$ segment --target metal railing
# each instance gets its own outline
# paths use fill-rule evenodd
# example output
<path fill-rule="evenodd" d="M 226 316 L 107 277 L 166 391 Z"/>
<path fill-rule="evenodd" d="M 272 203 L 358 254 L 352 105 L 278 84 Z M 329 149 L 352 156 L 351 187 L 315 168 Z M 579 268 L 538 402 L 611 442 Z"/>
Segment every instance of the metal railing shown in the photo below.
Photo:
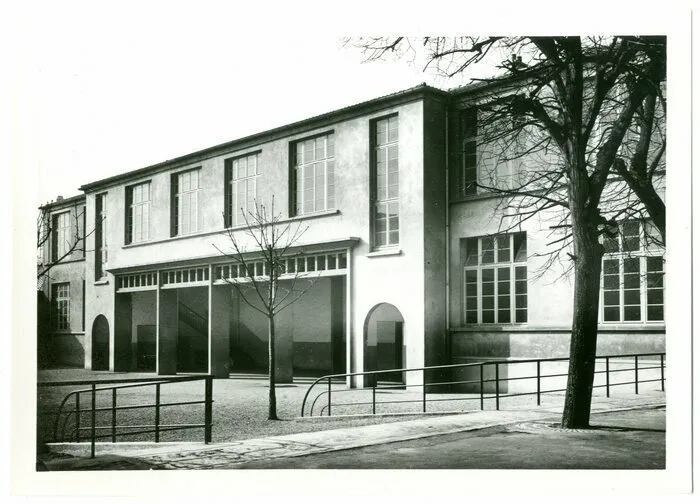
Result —
<path fill-rule="evenodd" d="M 479 401 L 480 410 L 484 410 L 486 400 L 495 401 L 495 407 L 498 411 L 503 398 L 523 396 L 536 396 L 536 403 L 540 407 L 542 395 L 565 392 L 566 388 L 542 389 L 543 382 L 552 379 L 563 379 L 569 375 L 565 372 L 543 373 L 543 363 L 568 362 L 568 357 L 555 358 L 527 359 L 508 359 L 449 365 L 370 371 L 352 373 L 325 375 L 315 380 L 308 388 L 301 405 L 301 417 L 305 416 L 308 402 L 310 404 L 308 416 L 314 416 L 314 408 L 319 403 L 319 415 L 331 416 L 332 407 L 346 407 L 371 406 L 372 415 L 377 413 L 377 404 L 417 403 L 421 405 L 421 413 L 427 413 L 427 404 L 451 401 Z M 604 383 L 594 383 L 593 388 L 604 388 L 606 397 L 610 397 L 610 388 L 626 385 L 634 385 L 635 394 L 639 394 L 639 385 L 643 383 L 659 382 L 661 391 L 665 391 L 665 353 L 640 353 L 636 354 L 604 355 L 596 357 L 595 377 L 604 375 L 605 379 Z M 377 402 L 377 391 L 390 390 L 405 390 L 412 387 L 421 388 L 420 399 L 403 399 Z M 451 372 L 466 370 L 476 372 L 478 367 L 479 379 L 467 380 L 451 380 L 428 382 L 428 373 Z M 343 378 L 371 376 L 371 385 L 362 389 L 344 388 L 333 390 L 332 382 Z M 422 383 L 417 384 L 391 383 L 387 381 L 380 384 L 379 377 L 392 374 L 401 373 L 403 377 L 411 373 L 422 373 Z M 512 366 L 533 363 L 536 368 L 535 374 L 511 377 L 504 377 L 500 374 L 504 366 Z M 501 389 L 512 381 L 534 380 L 536 384 L 533 391 L 511 393 L 502 393 Z M 333 397 L 360 391 L 371 391 L 371 401 L 339 402 L 333 403 Z M 640 371 L 660 369 L 659 378 L 640 379 Z M 461 395 L 453 391 L 458 386 L 471 386 L 478 388 L 477 392 Z M 616 382 L 611 377 L 619 373 L 633 373 L 634 380 Z M 429 387 L 438 393 L 450 388 L 447 397 L 429 397 L 428 392 Z M 318 386 L 324 388 L 311 399 L 311 392 Z M 611 368 L 611 362 L 622 361 L 617 368 Z M 659 364 L 646 362 L 656 358 L 659 360 Z M 486 378 L 486 373 L 490 370 L 493 378 Z M 494 389 L 491 393 L 487 391 L 488 385 Z"/>
<path fill-rule="evenodd" d="M 47 382 L 38 383 L 38 387 L 57 387 L 90 385 L 90 387 L 71 391 L 64 397 L 56 411 L 46 413 L 54 416 L 51 430 L 54 442 L 90 440 L 91 445 L 91 457 L 95 457 L 95 443 L 97 439 L 109 438 L 115 444 L 118 437 L 153 433 L 155 442 L 160 442 L 161 432 L 200 428 L 204 428 L 204 443 L 211 443 L 212 433 L 213 376 L 208 375 L 166 378 L 141 378 L 92 381 L 86 380 Z M 204 381 L 204 399 L 193 401 L 161 402 L 161 386 L 192 381 Z M 199 423 L 162 424 L 161 419 L 162 409 L 179 406 L 193 405 L 204 404 L 204 422 Z M 140 387 L 155 387 L 155 399 L 154 403 L 118 405 L 118 391 Z M 117 424 L 117 411 L 150 409 L 154 410 L 154 424 Z M 109 413 L 107 425 L 97 425 L 98 413 Z M 98 395 L 107 394 L 108 406 L 98 406 Z M 89 394 L 89 407 L 82 407 L 81 395 Z M 83 424 L 84 413 L 89 415 L 88 425 Z"/>

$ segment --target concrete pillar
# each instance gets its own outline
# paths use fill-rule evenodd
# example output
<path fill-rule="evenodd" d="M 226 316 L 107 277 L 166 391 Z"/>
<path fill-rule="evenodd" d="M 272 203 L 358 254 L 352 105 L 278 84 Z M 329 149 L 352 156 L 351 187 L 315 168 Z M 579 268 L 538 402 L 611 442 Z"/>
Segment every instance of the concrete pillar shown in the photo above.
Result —
<path fill-rule="evenodd" d="M 131 294 L 116 294 L 114 298 L 115 302 L 114 333 L 113 347 L 110 353 L 110 371 L 131 371 L 132 310 L 131 303 Z"/>
<path fill-rule="evenodd" d="M 218 378 L 229 378 L 229 358 L 230 350 L 229 346 L 230 336 L 230 322 L 232 307 L 231 285 L 217 286 L 209 285 L 209 361 L 208 372 Z"/>
<path fill-rule="evenodd" d="M 178 329 L 178 301 L 176 289 L 160 289 L 158 292 L 157 315 L 156 344 L 157 352 L 156 372 L 160 375 L 165 375 L 176 374 L 177 370 L 177 351 Z"/>
<path fill-rule="evenodd" d="M 275 316 L 275 356 L 276 360 L 275 373 L 275 383 L 293 383 L 293 360 L 294 356 L 293 337 L 293 306 Z"/>

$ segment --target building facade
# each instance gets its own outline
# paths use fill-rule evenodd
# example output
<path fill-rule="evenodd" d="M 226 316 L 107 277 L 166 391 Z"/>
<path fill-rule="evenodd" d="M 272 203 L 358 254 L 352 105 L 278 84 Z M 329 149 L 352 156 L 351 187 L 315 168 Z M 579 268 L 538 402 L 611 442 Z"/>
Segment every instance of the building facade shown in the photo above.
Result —
<path fill-rule="evenodd" d="M 230 232 L 255 256 L 240 212 L 274 201 L 282 223 L 305 228 L 291 265 L 313 284 L 307 293 L 277 317 L 277 378 L 287 382 L 296 374 L 316 375 L 381 369 L 410 368 L 486 359 L 567 356 L 572 304 L 572 281 L 554 271 L 533 275 L 545 264 L 539 256 L 547 246 L 547 229 L 537 219 L 515 232 L 500 233 L 498 197 L 456 189 L 467 174 L 479 170 L 470 146 L 474 133 L 463 118 L 469 114 L 470 93 L 447 93 L 425 85 L 200 151 L 170 161 L 84 185 L 86 251 L 75 274 L 84 284 L 84 335 L 74 361 L 89 369 L 120 371 L 207 372 L 226 378 L 231 372 L 264 371 L 267 361 L 267 322 L 229 283 L 239 275 L 236 265 L 222 251 L 231 250 Z M 630 253 L 606 256 L 598 353 L 663 351 L 663 253 L 650 254 L 641 245 Z M 421 384 L 419 373 L 406 374 L 408 384 Z M 630 288 L 635 266 L 639 284 L 634 293 Z M 362 378 L 353 378 L 347 385 L 364 386 Z M 51 299 L 63 299 L 59 286 Z"/>

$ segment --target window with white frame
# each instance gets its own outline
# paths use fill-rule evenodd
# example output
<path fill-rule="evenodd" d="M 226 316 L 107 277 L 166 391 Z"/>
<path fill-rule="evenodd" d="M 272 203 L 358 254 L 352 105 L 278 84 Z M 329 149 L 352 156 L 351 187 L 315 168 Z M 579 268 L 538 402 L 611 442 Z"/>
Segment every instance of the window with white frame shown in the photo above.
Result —
<path fill-rule="evenodd" d="M 372 225 L 373 249 L 399 245 L 399 150 L 398 143 L 399 137 L 398 116 L 395 115 L 374 121 L 373 141 L 374 155 L 372 175 L 374 180 L 373 186 Z"/>
<path fill-rule="evenodd" d="M 645 232 L 645 223 L 641 221 L 629 221 L 621 224 L 614 237 L 607 237 L 604 241 L 606 253 L 603 259 L 602 284 L 602 321 L 606 323 L 634 322 L 641 323 L 658 323 L 664 321 L 664 260 L 663 255 L 654 242 Z"/>
<path fill-rule="evenodd" d="M 52 285 L 52 300 L 53 308 L 52 313 L 53 329 L 65 331 L 70 330 L 70 283 L 56 283 Z"/>
<path fill-rule="evenodd" d="M 96 195 L 95 206 L 95 279 L 98 280 L 102 278 L 106 275 L 106 269 L 108 257 L 107 232 L 106 233 L 107 219 L 107 193 L 104 193 Z"/>
<path fill-rule="evenodd" d="M 194 169 L 187 171 L 178 173 L 171 175 L 171 236 L 190 234 L 198 231 L 199 211 L 200 169 Z"/>
<path fill-rule="evenodd" d="M 255 211 L 255 200 L 257 196 L 257 179 L 260 172 L 260 152 L 247 155 L 227 160 L 225 178 L 226 201 L 225 216 L 227 227 L 245 224 L 245 218 Z"/>
<path fill-rule="evenodd" d="M 494 134 L 494 138 L 488 141 L 484 140 L 484 134 L 491 138 L 491 133 L 483 133 L 483 127 L 479 123 L 483 116 L 477 108 L 468 108 L 461 113 L 460 121 L 461 141 L 461 165 L 459 169 L 459 179 L 457 185 L 457 197 L 467 197 L 478 193 L 489 188 L 511 189 L 517 185 L 522 168 L 521 151 L 521 141 L 518 134 L 502 136 Z M 514 124 L 522 120 L 519 118 L 513 118 Z M 496 122 L 488 128 L 497 128 Z M 513 126 L 514 132 L 519 129 Z M 477 188 L 481 185 L 482 189 Z"/>
<path fill-rule="evenodd" d="M 70 250 L 71 246 L 70 219 L 70 212 L 68 211 L 53 216 L 53 247 L 52 260 L 55 261 L 59 260 L 65 256 Z"/>
<path fill-rule="evenodd" d="M 151 194 L 151 182 L 145 182 L 140 184 L 134 185 L 126 188 L 126 195 L 127 199 L 126 204 L 126 243 L 137 243 L 149 240 L 150 216 Z"/>
<path fill-rule="evenodd" d="M 294 173 L 292 179 L 292 193 L 294 196 L 294 211 L 296 215 L 308 214 L 335 208 L 335 173 L 334 133 L 330 133 L 295 142 L 294 150 Z"/>
<path fill-rule="evenodd" d="M 527 322 L 527 241 L 525 232 L 462 239 L 464 260 L 464 321 L 468 324 L 506 324 Z"/>

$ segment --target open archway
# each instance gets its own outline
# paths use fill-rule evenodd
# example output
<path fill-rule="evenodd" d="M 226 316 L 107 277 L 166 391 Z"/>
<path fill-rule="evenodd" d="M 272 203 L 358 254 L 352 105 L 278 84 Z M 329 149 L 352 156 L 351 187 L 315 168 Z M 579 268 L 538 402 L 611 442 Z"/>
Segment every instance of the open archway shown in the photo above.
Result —
<path fill-rule="evenodd" d="M 100 314 L 94 320 L 92 328 L 92 370 L 109 370 L 109 323 L 105 316 Z"/>
<path fill-rule="evenodd" d="M 365 319 L 364 328 L 364 371 L 370 371 L 388 369 L 405 368 L 405 351 L 403 337 L 403 328 L 404 320 L 402 314 L 394 305 L 387 303 L 380 303 L 372 308 Z M 403 373 L 383 373 L 376 378 L 381 381 L 405 383 Z M 375 381 L 370 376 L 365 378 L 365 385 L 372 385 Z"/>

